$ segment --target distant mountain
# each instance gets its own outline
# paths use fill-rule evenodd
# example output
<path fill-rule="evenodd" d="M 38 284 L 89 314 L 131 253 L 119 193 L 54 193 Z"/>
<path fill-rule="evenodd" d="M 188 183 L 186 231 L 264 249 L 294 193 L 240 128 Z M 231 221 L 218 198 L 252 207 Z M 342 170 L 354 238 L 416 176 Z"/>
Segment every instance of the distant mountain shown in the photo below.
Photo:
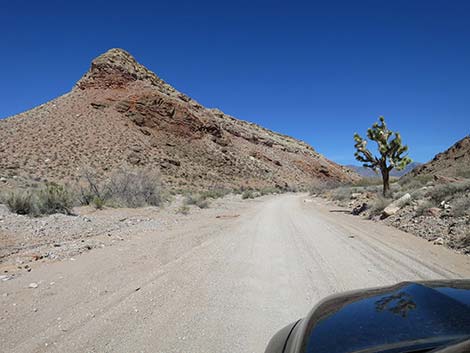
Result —
<path fill-rule="evenodd" d="M 217 109 L 206 108 L 190 97 L 178 91 L 139 63 L 127 52 L 121 49 L 112 49 L 93 60 L 89 71 L 80 79 L 72 90 L 64 95 L 28 111 L 0 121 L 0 177 L 28 176 L 39 180 L 66 181 L 75 179 L 81 172 L 81 167 L 90 166 L 103 178 L 115 169 L 128 165 L 137 166 L 159 170 L 163 181 L 169 186 L 182 189 L 217 187 L 248 187 L 308 185 L 315 179 L 346 181 L 357 179 L 358 175 L 344 167 L 325 158 L 306 143 L 285 135 L 273 132 L 258 125 L 234 118 Z"/>
<path fill-rule="evenodd" d="M 413 170 L 413 175 L 439 175 L 451 177 L 470 177 L 470 136 L 466 136 L 445 151 L 438 154 L 430 161 Z"/>
<path fill-rule="evenodd" d="M 360 176 L 370 178 L 381 177 L 379 173 L 375 173 L 372 169 L 361 166 L 353 165 L 347 165 L 346 167 L 354 171 L 360 175 Z M 390 176 L 396 177 L 400 177 L 407 174 L 416 168 L 422 165 L 422 163 L 416 162 L 411 162 L 407 167 L 400 171 L 394 169 L 390 172 Z"/>

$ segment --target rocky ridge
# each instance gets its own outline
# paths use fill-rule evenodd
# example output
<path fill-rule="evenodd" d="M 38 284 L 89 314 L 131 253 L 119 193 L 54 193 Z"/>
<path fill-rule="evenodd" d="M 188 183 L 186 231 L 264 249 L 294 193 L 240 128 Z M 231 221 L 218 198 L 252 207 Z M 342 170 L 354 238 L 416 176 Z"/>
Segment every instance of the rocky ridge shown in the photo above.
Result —
<path fill-rule="evenodd" d="M 466 136 L 457 142 L 455 144 L 445 151 L 436 155 L 431 161 L 413 170 L 411 174 L 414 176 L 421 175 L 440 175 L 450 177 L 470 177 L 470 136 Z"/>

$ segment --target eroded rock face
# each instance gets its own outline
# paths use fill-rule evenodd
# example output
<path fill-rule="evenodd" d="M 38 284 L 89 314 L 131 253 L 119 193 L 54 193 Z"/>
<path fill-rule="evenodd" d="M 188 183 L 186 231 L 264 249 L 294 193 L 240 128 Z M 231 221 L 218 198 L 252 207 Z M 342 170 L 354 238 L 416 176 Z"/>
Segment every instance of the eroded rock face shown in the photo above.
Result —
<path fill-rule="evenodd" d="M 325 158 L 307 144 L 290 137 L 270 131 L 260 126 L 228 116 L 218 109 L 208 109 L 186 95 L 176 90 L 139 63 L 128 53 L 121 49 L 112 49 L 93 60 L 90 70 L 79 80 L 72 91 L 50 102 L 14 117 L 0 121 L 0 168 L 14 167 L 10 172 L 61 181 L 75 178 L 83 166 L 90 166 L 103 175 L 125 164 L 160 169 L 164 182 L 175 187 L 196 188 L 216 186 L 233 187 L 247 187 L 309 185 L 315 178 L 348 181 L 355 179 L 357 175 Z"/>
<path fill-rule="evenodd" d="M 416 176 L 419 175 L 436 175 L 441 177 L 441 181 L 445 177 L 457 177 L 461 177 L 467 175 L 463 173 L 469 173 L 470 167 L 470 136 L 466 136 L 457 142 L 455 144 L 445 151 L 436 155 L 431 161 L 419 167 L 412 171 L 412 175 Z"/>

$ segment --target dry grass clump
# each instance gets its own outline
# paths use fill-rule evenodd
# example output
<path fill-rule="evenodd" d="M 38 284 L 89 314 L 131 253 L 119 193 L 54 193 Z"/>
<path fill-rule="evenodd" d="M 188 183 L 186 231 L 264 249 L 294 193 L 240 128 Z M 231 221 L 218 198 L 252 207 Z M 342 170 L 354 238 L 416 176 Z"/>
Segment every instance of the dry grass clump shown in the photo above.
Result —
<path fill-rule="evenodd" d="M 315 182 L 311 184 L 308 190 L 310 195 L 315 195 L 322 194 L 327 191 L 330 190 L 337 188 L 341 185 L 339 182 L 330 180 L 327 181 L 323 180 L 316 180 Z"/>
<path fill-rule="evenodd" d="M 350 199 L 352 194 L 356 191 L 355 189 L 348 186 L 343 186 L 345 187 L 340 187 L 332 190 L 330 191 L 331 197 L 333 200 L 342 201 L 348 200 Z"/>
<path fill-rule="evenodd" d="M 465 181 L 461 182 L 457 182 L 442 184 L 436 186 L 430 189 L 427 195 L 429 198 L 437 204 L 443 201 L 446 201 L 460 194 L 464 195 L 470 193 L 470 181 Z"/>
<path fill-rule="evenodd" d="M 187 205 L 183 205 L 179 207 L 176 211 L 176 212 L 184 215 L 188 215 L 190 213 L 190 209 Z"/>
<path fill-rule="evenodd" d="M 74 204 L 74 198 L 73 193 L 64 186 L 52 183 L 47 183 L 36 188 L 27 190 L 21 189 L 14 190 L 10 192 L 3 197 L 5 203 L 11 212 L 24 215 L 39 216 L 60 213 L 70 215 Z"/>
<path fill-rule="evenodd" d="M 210 204 L 205 195 L 204 195 L 200 193 L 190 193 L 185 196 L 184 201 L 184 205 L 194 205 L 202 209 L 207 208 L 211 205 Z"/>
<path fill-rule="evenodd" d="M 419 189 L 426 185 L 433 180 L 433 176 L 431 175 L 421 175 L 417 176 L 407 175 L 398 180 L 398 183 L 403 191 L 410 191 L 414 190 Z"/>
<path fill-rule="evenodd" d="M 456 171 L 456 176 L 458 177 L 467 178 L 465 179 L 470 179 L 470 168 L 463 168 L 463 167 Z"/>
<path fill-rule="evenodd" d="M 470 215 L 470 196 L 469 194 L 465 194 L 460 197 L 454 200 L 453 204 L 452 202 L 451 214 L 456 217 L 462 217 L 460 216 Z"/>
<path fill-rule="evenodd" d="M 370 207 L 370 211 L 369 216 L 371 217 L 376 216 L 382 214 L 383 210 L 393 201 L 380 195 L 378 195 L 372 202 Z"/>
<path fill-rule="evenodd" d="M 376 178 L 368 177 L 364 177 L 359 180 L 354 182 L 353 185 L 356 186 L 362 186 L 366 187 L 369 186 L 374 186 L 376 185 L 381 186 L 382 184 L 382 179 L 378 177 Z"/>
<path fill-rule="evenodd" d="M 35 215 L 37 212 L 36 204 L 33 200 L 33 193 L 29 190 L 23 190 L 19 189 L 21 190 L 16 190 L 12 191 L 7 194 L 2 196 L 2 202 L 4 202 L 10 211 L 18 214 L 25 215 Z"/>

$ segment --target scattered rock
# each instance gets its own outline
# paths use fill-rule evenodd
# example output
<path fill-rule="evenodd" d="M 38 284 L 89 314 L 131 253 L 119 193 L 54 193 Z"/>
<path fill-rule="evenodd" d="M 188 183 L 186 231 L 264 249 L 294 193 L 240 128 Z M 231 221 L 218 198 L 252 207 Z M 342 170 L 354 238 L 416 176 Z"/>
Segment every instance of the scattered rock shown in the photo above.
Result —
<path fill-rule="evenodd" d="M 446 210 L 446 209 L 450 209 L 451 207 L 451 205 L 444 200 L 440 203 L 440 205 L 441 207 Z"/>
<path fill-rule="evenodd" d="M 38 288 L 38 284 L 34 282 L 30 283 L 28 287 L 30 288 L 34 288 L 32 289 L 37 288 Z"/>

